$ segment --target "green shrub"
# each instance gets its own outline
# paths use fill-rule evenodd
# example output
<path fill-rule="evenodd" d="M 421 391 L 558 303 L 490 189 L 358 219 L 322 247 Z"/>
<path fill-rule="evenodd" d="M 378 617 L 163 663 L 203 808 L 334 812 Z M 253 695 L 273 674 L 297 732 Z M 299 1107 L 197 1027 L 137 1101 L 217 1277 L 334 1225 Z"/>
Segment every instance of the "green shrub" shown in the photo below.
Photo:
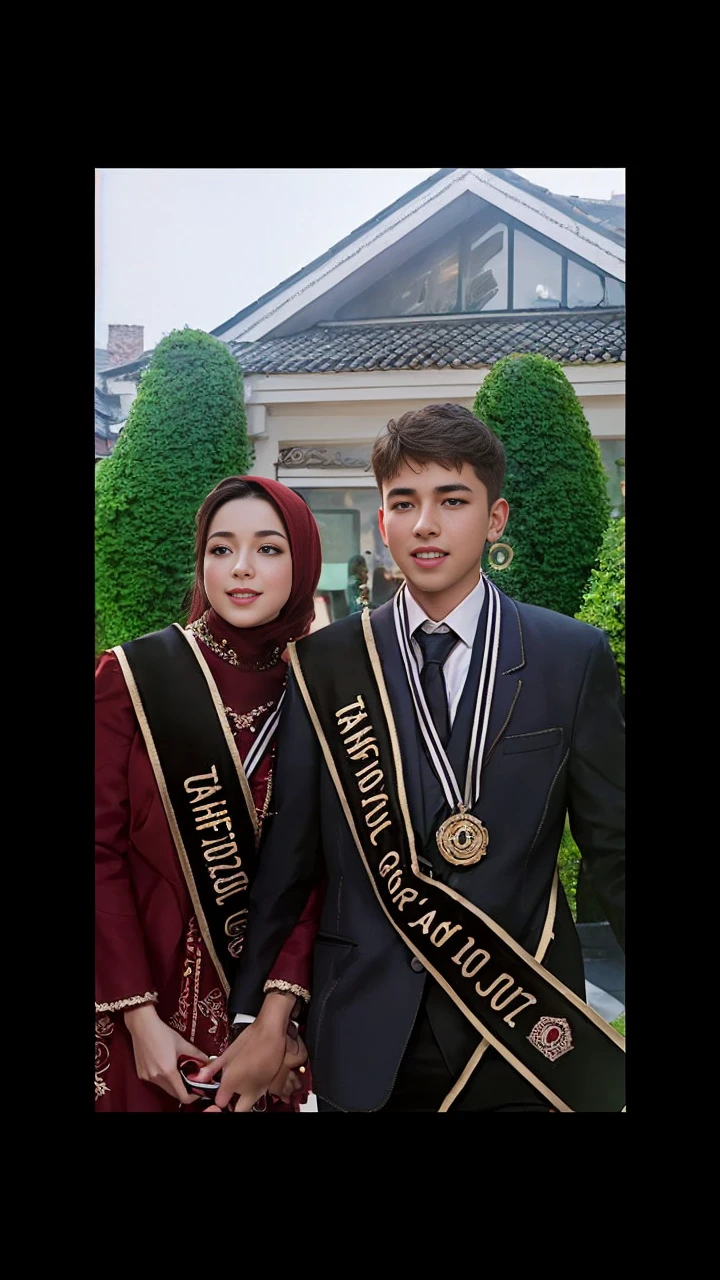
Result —
<path fill-rule="evenodd" d="M 576 900 L 578 877 L 580 862 L 580 853 L 573 839 L 567 821 L 565 827 L 558 855 L 558 865 L 559 877 L 566 895 L 574 922 L 576 919 Z"/>
<path fill-rule="evenodd" d="M 581 620 L 600 628 L 605 632 L 616 661 L 623 691 L 625 690 L 625 516 L 610 521 L 601 546 L 597 564 L 590 576 L 577 617 Z"/>
<path fill-rule="evenodd" d="M 96 523 L 96 642 L 98 651 L 182 619 L 183 599 L 193 575 L 195 515 L 207 493 L 224 476 L 247 473 L 253 457 L 247 437 L 242 372 L 226 345 L 202 331 L 186 329 L 172 332 L 158 344 L 149 368 L 143 375 L 126 424 L 112 454 L 95 467 Z"/>
<path fill-rule="evenodd" d="M 508 461 L 503 495 L 509 501 L 510 515 L 505 535 L 516 555 L 507 570 L 487 570 L 506 593 L 520 600 L 574 616 L 580 606 L 583 591 L 598 554 L 609 516 L 607 484 L 597 443 L 593 438 L 576 394 L 560 365 L 539 355 L 525 354 L 503 358 L 493 367 L 475 396 L 474 412 L 502 440 Z"/>
<path fill-rule="evenodd" d="M 623 1013 L 615 1020 L 610 1023 L 611 1026 L 622 1035 L 625 1036 L 625 1013 Z"/>

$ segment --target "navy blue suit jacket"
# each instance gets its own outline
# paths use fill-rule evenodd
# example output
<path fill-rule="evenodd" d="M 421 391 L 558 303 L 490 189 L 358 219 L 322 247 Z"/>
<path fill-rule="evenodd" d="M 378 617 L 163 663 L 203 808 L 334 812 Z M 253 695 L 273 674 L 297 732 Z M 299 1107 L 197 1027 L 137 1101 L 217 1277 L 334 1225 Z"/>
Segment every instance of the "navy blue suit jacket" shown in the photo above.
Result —
<path fill-rule="evenodd" d="M 453 870 L 437 853 L 433 834 L 449 811 L 422 746 L 395 634 L 391 601 L 372 613 L 371 620 L 398 732 L 408 799 L 418 850 L 433 863 L 434 873 L 491 916 L 533 955 L 544 927 L 566 814 L 586 868 L 618 939 L 624 943 L 624 726 L 617 669 L 604 633 L 566 616 L 514 601 L 500 592 L 502 625 L 496 684 L 485 750 L 481 797 L 473 810 L 490 832 L 489 853 L 473 868 Z M 412 957 L 379 906 L 351 836 L 297 684 L 291 674 L 279 730 L 275 777 L 275 813 L 268 825 L 251 900 L 249 926 L 242 964 L 229 1000 L 231 1012 L 257 1013 L 262 1002 L 264 981 L 303 908 L 312 886 L 325 876 L 327 887 L 314 958 L 314 975 L 307 1036 L 317 1095 L 343 1110 L 372 1111 L 382 1107 L 390 1095 L 417 1014 L 425 983 L 429 981 L 427 1012 L 449 1069 L 458 1076 L 477 1045 L 479 1036 L 435 982 L 411 966 Z M 552 940 L 544 960 L 546 967 L 584 998 L 583 964 L 577 936 L 561 886 Z M 463 779 L 470 719 L 477 684 L 487 603 L 486 597 L 465 689 L 453 725 L 447 754 Z M 320 633 L 325 644 L 345 619 Z"/>

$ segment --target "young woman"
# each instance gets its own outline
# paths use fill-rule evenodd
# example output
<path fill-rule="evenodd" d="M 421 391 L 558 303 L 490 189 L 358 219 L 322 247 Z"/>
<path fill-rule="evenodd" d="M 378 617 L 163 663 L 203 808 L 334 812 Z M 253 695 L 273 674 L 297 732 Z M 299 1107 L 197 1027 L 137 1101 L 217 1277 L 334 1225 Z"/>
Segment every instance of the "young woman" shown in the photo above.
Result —
<path fill-rule="evenodd" d="M 223 1053 L 229 1041 L 226 996 L 241 954 L 250 892 L 262 827 L 272 805 L 273 736 L 287 675 L 285 645 L 309 632 L 321 563 L 320 539 L 314 519 L 303 500 L 280 483 L 260 478 L 234 477 L 221 481 L 203 502 L 197 517 L 195 581 L 186 629 L 176 625 L 103 654 L 96 671 L 96 1110 L 102 1111 L 202 1110 L 208 1103 L 188 1090 L 178 1068 L 184 1058 L 204 1062 Z M 267 1005 L 307 1000 L 317 907 L 315 894 L 267 981 Z M 279 1095 L 303 1080 L 291 1072 L 306 1058 L 303 1045 L 288 1038 L 287 1054 L 271 1091 Z M 268 1109 L 297 1110 L 298 1094 L 290 1102 L 270 1101 Z"/>

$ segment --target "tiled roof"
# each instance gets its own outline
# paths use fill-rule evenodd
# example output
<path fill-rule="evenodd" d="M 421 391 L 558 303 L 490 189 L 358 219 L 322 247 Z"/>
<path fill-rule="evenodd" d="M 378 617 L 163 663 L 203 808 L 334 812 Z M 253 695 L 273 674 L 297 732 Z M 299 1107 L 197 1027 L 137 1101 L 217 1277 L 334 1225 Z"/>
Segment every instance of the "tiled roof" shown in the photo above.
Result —
<path fill-rule="evenodd" d="M 540 315 L 464 320 L 441 319 L 424 322 L 369 322 L 358 325 L 320 325 L 299 334 L 250 343 L 229 344 L 246 374 L 264 374 L 476 367 L 492 365 L 506 355 L 521 352 L 539 353 L 563 364 L 625 362 L 625 310 L 603 312 L 545 313 Z"/>
<path fill-rule="evenodd" d="M 510 169 L 489 169 L 488 172 L 508 182 L 515 187 L 543 200 L 548 204 L 585 225 L 593 227 L 621 244 L 625 244 L 625 206 L 616 204 L 612 201 L 586 199 L 575 196 L 567 196 L 559 195 L 529 181 Z"/>
<path fill-rule="evenodd" d="M 108 357 L 108 353 L 106 349 L 101 349 L 95 348 L 95 373 L 98 374 L 107 367 L 109 362 Z"/>

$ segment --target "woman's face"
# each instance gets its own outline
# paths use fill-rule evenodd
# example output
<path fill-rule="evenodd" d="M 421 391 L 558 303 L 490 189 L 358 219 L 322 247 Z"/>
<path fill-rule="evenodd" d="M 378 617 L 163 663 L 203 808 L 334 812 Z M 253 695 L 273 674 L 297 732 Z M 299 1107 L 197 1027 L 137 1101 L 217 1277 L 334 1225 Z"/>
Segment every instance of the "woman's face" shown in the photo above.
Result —
<path fill-rule="evenodd" d="M 285 525 L 271 503 L 259 497 L 231 499 L 216 510 L 210 522 L 204 558 L 204 586 L 210 604 L 224 620 L 237 627 L 255 627 L 276 619 L 289 597 L 292 587 L 292 558 Z"/>

